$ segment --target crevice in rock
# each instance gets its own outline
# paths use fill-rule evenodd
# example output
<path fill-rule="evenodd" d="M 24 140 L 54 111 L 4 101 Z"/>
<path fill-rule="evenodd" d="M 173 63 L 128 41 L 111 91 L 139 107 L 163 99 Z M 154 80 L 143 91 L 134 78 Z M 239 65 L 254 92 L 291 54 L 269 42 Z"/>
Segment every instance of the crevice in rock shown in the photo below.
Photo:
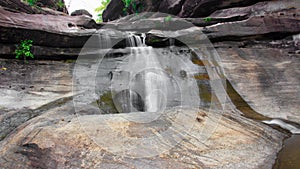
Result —
<path fill-rule="evenodd" d="M 263 34 L 252 35 L 248 36 L 230 36 L 214 37 L 209 34 L 210 32 L 206 30 L 203 30 L 203 33 L 207 34 L 208 37 L 212 43 L 220 42 L 231 41 L 251 41 L 255 40 L 259 41 L 270 40 L 278 40 L 286 38 L 290 36 L 292 36 L 300 33 L 300 32 L 293 33 L 287 32 L 275 32 Z"/>
<path fill-rule="evenodd" d="M 17 153 L 21 154 L 25 156 L 29 159 L 31 167 L 38 169 L 53 169 L 57 168 L 57 161 L 51 157 L 51 149 L 49 148 L 41 149 L 37 144 L 33 143 L 27 143 L 25 144 L 24 144 L 18 148 L 15 153 Z"/>

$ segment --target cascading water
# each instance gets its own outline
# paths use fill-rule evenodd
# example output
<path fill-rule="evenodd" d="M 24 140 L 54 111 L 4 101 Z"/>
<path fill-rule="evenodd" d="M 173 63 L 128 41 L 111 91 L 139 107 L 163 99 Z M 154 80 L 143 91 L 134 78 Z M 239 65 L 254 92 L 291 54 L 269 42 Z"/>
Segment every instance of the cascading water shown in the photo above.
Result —
<path fill-rule="evenodd" d="M 81 67 L 85 66 L 85 72 L 95 72 L 78 80 L 80 85 L 84 85 L 84 90 L 79 90 L 80 94 L 74 99 L 75 107 L 78 108 L 79 121 L 86 122 L 86 111 L 81 111 L 87 107 L 93 112 L 94 124 L 98 128 L 97 132 L 86 130 L 93 140 L 102 146 L 107 148 L 110 152 L 133 157 L 150 157 L 158 155 L 172 148 L 184 138 L 194 126 L 197 122 L 196 118 L 199 114 L 199 107 L 202 106 L 200 98 L 204 98 L 199 92 L 213 92 L 213 90 L 209 90 L 210 79 L 204 78 L 207 73 L 204 64 L 197 64 L 198 55 L 194 49 L 187 46 L 174 46 L 159 48 L 147 46 L 145 42 L 146 36 L 120 31 L 103 30 L 100 35 L 93 36 L 89 44 L 86 48 L 90 55 L 81 57 L 75 77 L 77 74 L 81 75 Z M 201 139 L 207 139 L 214 130 L 214 125 L 219 118 L 219 114 L 213 120 L 207 119 L 206 124 L 202 130 Z M 107 41 L 101 37 L 108 32 L 111 43 L 111 47 L 103 50 L 102 47 Z M 145 128 L 136 132 L 128 132 L 140 127 Z M 102 48 L 93 53 L 93 49 L 100 47 Z M 110 132 L 104 138 L 102 133 Z M 207 118 L 210 113 L 204 113 Z M 128 43 L 124 47 L 124 42 Z M 114 144 L 110 144 L 113 139 Z M 170 44 L 175 44 L 174 41 Z"/>
<path fill-rule="evenodd" d="M 127 43 L 130 52 L 124 59 L 123 57 L 124 63 L 118 65 L 114 75 L 112 87 L 115 90 L 114 93 L 119 93 L 114 96 L 114 102 L 118 111 L 122 113 L 135 112 L 161 112 L 168 108 L 185 105 L 193 107 L 198 106 L 200 102 L 197 83 L 194 78 L 189 78 L 188 74 L 199 72 L 199 70 L 190 60 L 190 58 L 176 55 L 170 51 L 163 49 L 154 48 L 146 45 L 145 42 L 146 34 L 139 36 L 128 32 Z M 185 73 L 185 77 L 181 76 Z"/>
<path fill-rule="evenodd" d="M 128 38 L 129 46 L 131 48 L 131 52 L 129 56 L 129 60 L 128 65 L 132 65 L 130 73 L 133 75 L 138 75 L 131 87 L 132 89 L 129 91 L 136 90 L 141 94 L 145 104 L 144 107 L 144 111 L 149 112 L 156 112 L 164 109 L 165 100 L 164 100 L 167 89 L 166 83 L 168 79 L 165 74 L 161 72 L 161 66 L 157 58 L 158 56 L 154 51 L 152 47 L 145 46 L 145 33 L 140 36 L 131 34 Z M 131 91 L 130 95 L 131 99 L 133 97 Z"/>

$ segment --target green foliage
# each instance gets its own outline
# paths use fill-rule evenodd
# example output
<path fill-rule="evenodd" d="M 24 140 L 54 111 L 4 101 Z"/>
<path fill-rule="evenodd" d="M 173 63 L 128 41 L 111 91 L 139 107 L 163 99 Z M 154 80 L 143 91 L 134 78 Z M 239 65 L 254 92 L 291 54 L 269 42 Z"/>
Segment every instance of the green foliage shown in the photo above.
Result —
<path fill-rule="evenodd" d="M 102 16 L 103 11 L 106 9 L 111 0 L 103 0 L 101 3 L 101 5 L 95 9 L 95 13 L 96 12 L 100 13 L 98 15 L 98 20 L 97 18 L 96 22 L 102 22 L 103 21 Z"/>
<path fill-rule="evenodd" d="M 59 8 L 63 8 L 65 5 L 63 1 L 61 0 L 59 0 L 56 4 Z"/>
<path fill-rule="evenodd" d="M 129 8 L 132 2 L 132 0 L 122 0 L 124 4 L 126 9 Z M 124 10 L 124 9 L 123 8 L 123 10 Z"/>
<path fill-rule="evenodd" d="M 138 13 L 136 2 L 133 0 L 122 0 L 125 6 L 123 9 L 123 12 L 127 14 L 128 14 L 128 10 L 130 7 L 131 5 L 134 13 Z"/>
<path fill-rule="evenodd" d="M 206 22 L 208 22 L 212 21 L 212 18 L 211 17 L 209 17 L 202 19 Z"/>
<path fill-rule="evenodd" d="M 170 22 L 172 20 L 172 16 L 168 15 L 168 16 L 164 18 L 165 23 L 166 22 Z"/>
<path fill-rule="evenodd" d="M 25 60 L 27 56 L 28 57 L 34 58 L 34 56 L 31 52 L 31 49 L 33 41 L 31 40 L 21 40 L 20 44 L 18 46 L 17 44 L 17 49 L 15 50 L 16 58 L 17 59 L 21 58 L 19 57 L 24 57 Z"/>
<path fill-rule="evenodd" d="M 37 0 L 26 0 L 27 3 L 31 6 L 35 6 L 37 2 Z"/>

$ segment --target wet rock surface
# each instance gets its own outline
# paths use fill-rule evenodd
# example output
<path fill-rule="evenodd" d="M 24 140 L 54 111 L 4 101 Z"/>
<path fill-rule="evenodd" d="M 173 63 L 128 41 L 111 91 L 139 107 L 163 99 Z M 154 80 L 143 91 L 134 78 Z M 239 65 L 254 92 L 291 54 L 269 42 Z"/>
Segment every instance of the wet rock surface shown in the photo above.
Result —
<path fill-rule="evenodd" d="M 186 123 L 196 123 L 186 137 L 169 151 L 160 153 L 157 157 L 132 158 L 109 152 L 105 146 L 98 144 L 92 140 L 93 136 L 99 139 L 117 140 L 120 139 L 136 139 L 137 137 L 147 137 L 153 135 L 153 131 L 162 132 L 165 130 L 156 123 L 144 125 L 122 120 L 118 117 L 123 115 L 105 115 L 105 118 L 100 115 L 83 115 L 77 118 L 70 102 L 64 105 L 47 111 L 42 115 L 22 125 L 12 134 L 7 138 L 1 142 L 1 151 L 0 155 L 1 167 L 8 168 L 24 167 L 29 168 L 40 166 L 47 166 L 47 168 L 73 168 L 86 167 L 107 168 L 111 167 L 124 168 L 165 168 L 169 167 L 176 168 L 237 168 L 241 167 L 246 168 L 270 168 L 274 162 L 276 157 L 276 153 L 281 147 L 281 141 L 284 135 L 262 124 L 236 116 L 236 112 L 227 111 L 222 114 L 211 114 L 204 110 L 197 110 L 195 118 L 191 121 L 186 121 Z M 111 124 L 112 130 L 104 130 L 103 125 L 96 125 L 104 123 Z M 118 141 L 110 144 L 112 149 L 118 149 L 121 145 Z M 203 130 L 213 129 L 213 132 L 208 138 Z M 176 122 L 169 118 L 169 124 L 175 123 Z M 158 144 L 149 145 L 150 146 L 159 148 Z M 196 110 L 184 110 L 187 112 L 192 112 Z M 92 136 L 86 133 L 92 133 L 97 134 Z M 88 109 L 86 107 L 81 110 L 83 112 Z M 213 126 L 206 126 L 210 122 Z M 163 122 L 164 126 L 168 123 Z"/>
<path fill-rule="evenodd" d="M 222 57 L 222 61 L 227 77 L 234 87 L 243 97 L 254 110 L 266 116 L 274 118 L 280 118 L 300 123 L 299 114 L 299 91 L 299 72 L 298 70 L 300 65 L 299 54 L 294 53 L 296 48 L 300 48 L 294 44 L 297 42 L 290 41 L 289 47 L 285 48 L 273 48 L 262 45 L 244 48 L 240 48 L 232 43 L 231 49 L 224 50 L 224 47 L 217 48 L 218 52 Z"/>

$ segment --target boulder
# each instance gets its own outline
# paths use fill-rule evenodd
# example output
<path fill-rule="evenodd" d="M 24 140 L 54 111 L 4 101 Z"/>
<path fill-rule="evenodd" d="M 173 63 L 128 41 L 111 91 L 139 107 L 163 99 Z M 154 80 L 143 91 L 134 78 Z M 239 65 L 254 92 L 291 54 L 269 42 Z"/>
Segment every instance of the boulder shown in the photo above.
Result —
<path fill-rule="evenodd" d="M 71 13 L 71 16 L 77 16 L 84 15 L 88 16 L 92 18 L 93 17 L 87 10 L 81 9 L 80 10 L 76 10 Z"/>

